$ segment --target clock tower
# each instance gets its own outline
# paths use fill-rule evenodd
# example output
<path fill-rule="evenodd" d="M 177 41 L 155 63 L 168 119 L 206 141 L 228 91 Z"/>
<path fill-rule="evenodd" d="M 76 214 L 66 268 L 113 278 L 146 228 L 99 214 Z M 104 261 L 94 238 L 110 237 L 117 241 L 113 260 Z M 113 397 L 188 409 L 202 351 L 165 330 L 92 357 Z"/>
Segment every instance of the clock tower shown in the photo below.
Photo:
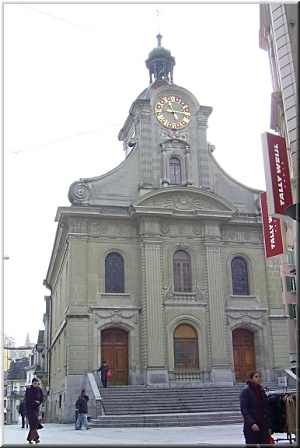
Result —
<path fill-rule="evenodd" d="M 157 35 L 158 46 L 151 51 L 145 65 L 149 70 L 150 85 L 139 95 L 132 105 L 127 119 L 119 135 L 119 139 L 124 142 L 124 149 L 128 154 L 130 147 L 138 147 L 140 152 L 139 181 L 139 190 L 141 195 L 150 189 L 173 185 L 186 186 L 190 185 L 206 189 L 211 189 L 211 183 L 208 160 L 208 147 L 206 134 L 208 117 L 212 111 L 211 107 L 200 105 L 194 95 L 186 89 L 173 83 L 173 68 L 175 64 L 175 60 L 170 51 L 161 46 L 162 35 Z"/>

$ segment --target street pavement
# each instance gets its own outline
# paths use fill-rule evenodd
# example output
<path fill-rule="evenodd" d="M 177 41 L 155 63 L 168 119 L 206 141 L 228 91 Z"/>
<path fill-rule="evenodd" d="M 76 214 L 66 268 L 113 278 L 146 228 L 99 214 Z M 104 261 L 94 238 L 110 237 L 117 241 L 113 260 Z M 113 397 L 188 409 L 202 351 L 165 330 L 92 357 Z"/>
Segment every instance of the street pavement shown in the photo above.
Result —
<path fill-rule="evenodd" d="M 94 428 L 87 430 L 75 431 L 73 425 L 65 424 L 50 424 L 44 424 L 44 428 L 39 432 L 41 441 L 40 446 L 60 445 L 58 446 L 68 445 L 72 446 L 76 445 L 113 446 L 156 446 L 160 445 L 169 446 L 190 446 L 213 445 L 244 445 L 244 440 L 241 424 L 210 426 L 188 427 L 134 428 Z M 15 425 L 5 425 L 2 429 L 2 442 L 1 446 L 23 446 L 26 444 L 27 430 Z M 278 443 L 291 447 L 287 441 Z M 285 437 L 283 433 L 277 437 Z"/>

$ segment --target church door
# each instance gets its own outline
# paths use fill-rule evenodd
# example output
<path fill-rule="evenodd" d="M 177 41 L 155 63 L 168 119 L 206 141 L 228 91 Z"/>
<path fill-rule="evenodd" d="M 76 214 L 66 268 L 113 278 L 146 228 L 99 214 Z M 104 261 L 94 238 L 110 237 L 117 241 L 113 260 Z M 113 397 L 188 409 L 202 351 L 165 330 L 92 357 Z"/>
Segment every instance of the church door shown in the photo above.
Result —
<path fill-rule="evenodd" d="M 112 378 L 109 382 L 109 384 L 114 385 L 128 385 L 128 333 L 122 329 L 116 328 L 108 328 L 110 329 L 103 330 L 101 334 L 101 360 L 104 360 L 108 362 L 108 364 L 112 371 Z"/>
<path fill-rule="evenodd" d="M 233 331 L 232 335 L 233 345 L 233 355 L 234 361 L 235 377 L 237 382 L 242 382 L 246 381 L 250 372 L 256 369 L 255 355 L 254 334 L 250 330 L 240 328 Z"/>

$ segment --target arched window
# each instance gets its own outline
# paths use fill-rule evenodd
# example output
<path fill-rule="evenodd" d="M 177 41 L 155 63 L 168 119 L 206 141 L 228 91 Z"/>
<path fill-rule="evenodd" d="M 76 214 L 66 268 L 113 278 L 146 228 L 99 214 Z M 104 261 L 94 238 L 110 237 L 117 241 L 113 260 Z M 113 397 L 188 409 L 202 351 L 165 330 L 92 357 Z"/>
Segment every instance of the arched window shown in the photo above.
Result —
<path fill-rule="evenodd" d="M 119 253 L 113 252 L 106 256 L 105 263 L 105 293 L 124 293 L 124 261 L 122 256 Z"/>
<path fill-rule="evenodd" d="M 248 269 L 246 260 L 243 257 L 237 256 L 232 259 L 231 265 L 232 281 L 232 289 L 233 295 L 249 295 Z"/>
<path fill-rule="evenodd" d="M 171 157 L 169 161 L 170 179 L 170 184 L 175 184 L 180 185 L 182 182 L 181 168 L 181 164 L 179 159 L 175 157 Z"/>
<path fill-rule="evenodd" d="M 175 252 L 173 259 L 174 286 L 174 291 L 188 292 L 192 292 L 192 285 L 191 264 L 191 260 L 190 255 L 186 252 L 182 250 L 179 250 Z"/>
<path fill-rule="evenodd" d="M 174 347 L 175 365 L 175 369 L 199 368 L 199 362 L 198 339 L 197 334 L 195 330 L 192 326 L 185 324 L 180 324 L 176 329 L 174 335 Z"/>

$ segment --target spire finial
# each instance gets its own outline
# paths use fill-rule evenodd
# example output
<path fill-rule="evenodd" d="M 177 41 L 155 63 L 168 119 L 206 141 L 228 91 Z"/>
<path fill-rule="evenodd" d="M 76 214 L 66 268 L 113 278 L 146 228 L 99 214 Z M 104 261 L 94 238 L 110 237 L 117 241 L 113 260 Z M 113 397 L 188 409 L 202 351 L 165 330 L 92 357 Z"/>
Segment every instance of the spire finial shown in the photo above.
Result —
<path fill-rule="evenodd" d="M 157 43 L 158 41 L 157 45 L 158 47 L 162 47 L 161 46 L 162 35 L 160 33 L 156 36 L 157 38 Z"/>
<path fill-rule="evenodd" d="M 157 18 L 157 24 L 158 34 L 160 34 L 160 13 L 159 9 L 155 9 L 156 14 Z"/>

